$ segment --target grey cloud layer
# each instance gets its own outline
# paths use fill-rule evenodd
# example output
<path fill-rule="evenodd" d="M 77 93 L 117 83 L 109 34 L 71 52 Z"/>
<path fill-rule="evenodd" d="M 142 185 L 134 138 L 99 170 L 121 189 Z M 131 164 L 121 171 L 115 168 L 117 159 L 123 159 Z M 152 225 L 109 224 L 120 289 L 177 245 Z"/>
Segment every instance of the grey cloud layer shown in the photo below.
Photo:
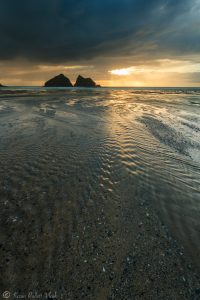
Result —
<path fill-rule="evenodd" d="M 124 55 L 132 55 L 141 51 L 151 53 L 161 53 L 168 52 L 186 54 L 198 52 L 200 49 L 200 38 L 199 19 L 200 15 L 199 4 L 199 0 L 183 0 L 179 1 L 169 0 L 71 0 L 0 0 L 0 35 L 1 39 L 0 56 L 0 60 L 8 59 L 18 57 L 23 57 L 31 60 L 55 62 L 64 61 L 82 60 L 99 56 L 103 57 L 111 55 L 119 56 Z"/>

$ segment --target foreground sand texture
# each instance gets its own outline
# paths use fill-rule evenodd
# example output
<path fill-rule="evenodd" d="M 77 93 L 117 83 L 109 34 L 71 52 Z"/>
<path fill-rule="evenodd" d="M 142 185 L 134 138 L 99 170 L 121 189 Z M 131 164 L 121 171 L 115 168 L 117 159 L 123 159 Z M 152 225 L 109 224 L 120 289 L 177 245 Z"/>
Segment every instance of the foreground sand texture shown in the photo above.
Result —
<path fill-rule="evenodd" d="M 196 108 L 191 101 L 198 103 L 200 95 L 185 95 L 137 92 L 126 90 L 73 90 L 38 91 L 2 93 L 0 103 L 0 212 L 1 216 L 0 231 L 1 294 L 5 291 L 10 291 L 11 295 L 10 299 L 14 299 L 14 293 L 27 296 L 30 291 L 43 295 L 48 291 L 58 299 L 72 300 L 77 299 L 107 300 L 158 299 L 200 299 L 199 259 L 199 234 L 200 166 L 196 158 L 199 148 L 198 143 L 186 128 L 186 134 L 180 135 L 184 128 L 167 124 L 167 122 L 178 122 L 177 117 L 182 113 L 181 120 L 189 124 L 192 115 L 197 119 Z"/>

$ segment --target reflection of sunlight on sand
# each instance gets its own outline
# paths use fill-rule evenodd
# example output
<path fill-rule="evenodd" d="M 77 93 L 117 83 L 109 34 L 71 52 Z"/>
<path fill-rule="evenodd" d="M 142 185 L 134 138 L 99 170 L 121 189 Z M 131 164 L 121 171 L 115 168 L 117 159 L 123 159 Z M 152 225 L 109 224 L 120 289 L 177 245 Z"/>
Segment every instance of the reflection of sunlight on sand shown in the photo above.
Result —
<path fill-rule="evenodd" d="M 68 100 L 66 103 L 66 105 L 70 106 L 74 106 L 74 105 L 76 102 L 76 100 Z"/>

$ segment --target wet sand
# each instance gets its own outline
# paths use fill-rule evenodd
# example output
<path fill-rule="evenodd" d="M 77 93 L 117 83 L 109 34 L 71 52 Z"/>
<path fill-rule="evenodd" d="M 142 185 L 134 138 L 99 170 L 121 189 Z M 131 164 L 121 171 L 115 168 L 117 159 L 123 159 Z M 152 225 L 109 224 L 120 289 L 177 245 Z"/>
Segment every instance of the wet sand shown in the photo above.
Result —
<path fill-rule="evenodd" d="M 55 95 L 9 99 L 1 99 L 0 130 L 1 137 L 0 158 L 1 229 L 0 233 L 1 281 L 1 295 L 5 290 L 11 293 L 10 299 L 22 298 L 59 299 L 73 300 L 78 299 L 120 299 L 200 299 L 200 287 L 199 268 L 193 256 L 198 256 L 197 237 L 194 241 L 194 246 L 190 249 L 187 245 L 187 239 L 179 239 L 179 231 L 174 227 L 178 224 L 167 222 L 161 211 L 163 201 L 174 203 L 185 184 L 175 180 L 177 174 L 182 174 L 183 160 L 177 167 L 177 159 L 188 153 L 185 147 L 184 152 L 176 153 L 177 147 L 168 148 L 168 145 L 159 144 L 160 155 L 156 150 L 159 141 L 151 135 L 151 127 L 147 128 L 149 124 L 136 120 L 134 110 L 130 113 L 130 106 L 118 103 L 117 107 L 111 103 L 120 97 L 119 92 L 93 92 L 92 104 L 88 98 L 88 92 L 66 92 L 61 96 Z M 183 202 L 188 198 L 191 190 L 185 189 L 180 198 Z M 199 193 L 197 186 L 191 199 L 198 199 Z M 191 229 L 188 235 L 196 237 L 196 231 Z M 185 159 L 184 170 L 188 171 L 190 167 Z M 190 172 L 190 179 L 185 177 L 188 184 L 194 179 Z M 137 111 L 137 118 L 141 118 L 141 111 Z M 198 219 L 194 212 L 194 223 Z M 177 183 L 178 189 L 172 185 Z"/>

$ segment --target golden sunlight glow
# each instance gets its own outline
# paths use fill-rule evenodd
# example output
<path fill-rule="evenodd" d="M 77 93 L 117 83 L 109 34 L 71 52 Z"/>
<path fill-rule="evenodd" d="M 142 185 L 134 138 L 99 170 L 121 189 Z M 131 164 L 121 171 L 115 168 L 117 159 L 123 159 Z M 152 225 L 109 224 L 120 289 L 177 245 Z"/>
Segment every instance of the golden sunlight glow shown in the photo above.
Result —
<path fill-rule="evenodd" d="M 109 71 L 108 72 L 114 75 L 122 76 L 126 76 L 132 74 L 134 72 L 135 68 L 133 67 L 128 67 L 130 68 L 117 69 Z"/>
<path fill-rule="evenodd" d="M 127 64 L 123 65 L 121 60 L 118 65 L 113 62 L 107 66 L 96 65 L 92 63 L 90 64 L 63 64 L 54 65 L 29 63 L 28 61 L 24 60 L 6 61 L 0 62 L 1 73 L 0 76 L 0 83 L 7 85 L 17 85 L 22 86 L 24 85 L 43 86 L 44 82 L 58 74 L 63 73 L 74 83 L 79 73 L 86 77 L 90 77 L 102 86 L 120 87 L 157 86 L 200 86 L 200 63 L 189 60 L 181 60 L 165 58 L 148 61 L 136 62 L 131 62 L 128 66 Z"/>
<path fill-rule="evenodd" d="M 161 86 L 199 86 L 199 79 L 198 75 L 200 71 L 200 63 L 194 63 L 188 60 L 180 61 L 182 60 L 163 59 L 159 59 L 147 64 L 143 64 L 121 68 L 117 68 L 112 70 L 107 70 L 110 75 L 107 85 L 112 86 Z"/>

